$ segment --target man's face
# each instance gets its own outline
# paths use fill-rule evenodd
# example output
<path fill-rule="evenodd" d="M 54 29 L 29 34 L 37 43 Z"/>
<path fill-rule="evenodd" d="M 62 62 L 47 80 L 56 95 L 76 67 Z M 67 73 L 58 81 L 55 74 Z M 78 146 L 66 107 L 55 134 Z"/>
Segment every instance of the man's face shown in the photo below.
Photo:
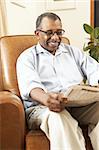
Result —
<path fill-rule="evenodd" d="M 41 23 L 41 26 L 39 28 L 36 32 L 36 34 L 38 37 L 40 45 L 47 50 L 53 54 L 55 54 L 55 53 L 58 48 L 60 44 L 62 35 L 60 34 L 61 32 L 62 27 L 61 23 L 58 19 L 56 20 L 55 21 L 46 17 L 44 18 L 43 19 Z"/>

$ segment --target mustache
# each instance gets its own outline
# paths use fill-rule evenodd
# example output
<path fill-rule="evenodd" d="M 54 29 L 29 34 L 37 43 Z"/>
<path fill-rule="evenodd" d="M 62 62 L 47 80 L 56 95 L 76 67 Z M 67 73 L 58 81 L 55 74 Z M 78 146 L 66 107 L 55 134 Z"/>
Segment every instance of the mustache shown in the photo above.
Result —
<path fill-rule="evenodd" d="M 55 44 L 55 42 L 60 44 L 61 42 L 61 38 L 58 39 L 60 40 L 51 40 L 50 38 L 48 39 L 47 39 L 46 43 L 48 44 L 50 42 L 54 42 Z"/>

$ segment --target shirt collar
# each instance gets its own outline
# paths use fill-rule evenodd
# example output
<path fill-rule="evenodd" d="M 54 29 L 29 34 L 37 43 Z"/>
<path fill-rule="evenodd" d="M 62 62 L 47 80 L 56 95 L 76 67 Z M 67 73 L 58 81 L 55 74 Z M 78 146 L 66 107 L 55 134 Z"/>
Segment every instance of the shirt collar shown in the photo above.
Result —
<path fill-rule="evenodd" d="M 62 42 L 59 46 L 59 48 L 57 50 L 55 55 L 58 55 L 62 53 L 63 52 L 67 53 L 68 51 L 67 47 L 66 49 L 66 44 L 65 46 Z M 45 49 L 38 43 L 36 46 L 36 50 L 37 54 L 44 53 L 50 53 Z"/>
<path fill-rule="evenodd" d="M 45 53 L 47 51 L 38 43 L 36 46 L 36 50 L 37 54 L 41 53 Z"/>

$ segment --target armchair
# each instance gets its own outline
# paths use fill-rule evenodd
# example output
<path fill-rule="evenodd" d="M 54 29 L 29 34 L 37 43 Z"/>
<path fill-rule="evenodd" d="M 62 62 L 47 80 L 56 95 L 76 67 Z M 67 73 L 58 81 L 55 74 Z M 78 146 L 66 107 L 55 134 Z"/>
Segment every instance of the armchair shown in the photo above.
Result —
<path fill-rule="evenodd" d="M 18 88 L 16 73 L 16 61 L 21 52 L 37 43 L 37 38 L 33 35 L 17 35 L 15 36 L 6 36 L 1 38 L 0 41 L 0 149 L 3 150 L 25 150 L 23 149 L 30 150 L 49 150 L 49 141 L 45 135 L 41 130 L 37 130 L 29 131 L 26 126 L 25 116 L 24 109 Z M 86 128 L 83 128 L 84 134 L 87 140 L 87 146 L 86 144 L 87 150 L 91 150 L 91 147 L 90 142 L 87 135 L 87 131 Z M 69 43 L 69 41 L 67 38 L 63 38 L 63 42 Z"/>

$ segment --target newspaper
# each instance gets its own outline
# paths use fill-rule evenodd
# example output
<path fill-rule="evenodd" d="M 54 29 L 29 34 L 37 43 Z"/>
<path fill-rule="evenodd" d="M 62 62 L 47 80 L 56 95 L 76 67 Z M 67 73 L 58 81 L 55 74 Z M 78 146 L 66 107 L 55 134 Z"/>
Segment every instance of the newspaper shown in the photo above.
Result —
<path fill-rule="evenodd" d="M 64 94 L 63 102 L 67 105 L 66 106 L 76 107 L 77 106 L 83 106 L 93 103 L 97 101 L 99 101 L 99 87 L 95 87 L 87 85 L 75 85 L 77 86 L 73 86 L 67 90 Z"/>

